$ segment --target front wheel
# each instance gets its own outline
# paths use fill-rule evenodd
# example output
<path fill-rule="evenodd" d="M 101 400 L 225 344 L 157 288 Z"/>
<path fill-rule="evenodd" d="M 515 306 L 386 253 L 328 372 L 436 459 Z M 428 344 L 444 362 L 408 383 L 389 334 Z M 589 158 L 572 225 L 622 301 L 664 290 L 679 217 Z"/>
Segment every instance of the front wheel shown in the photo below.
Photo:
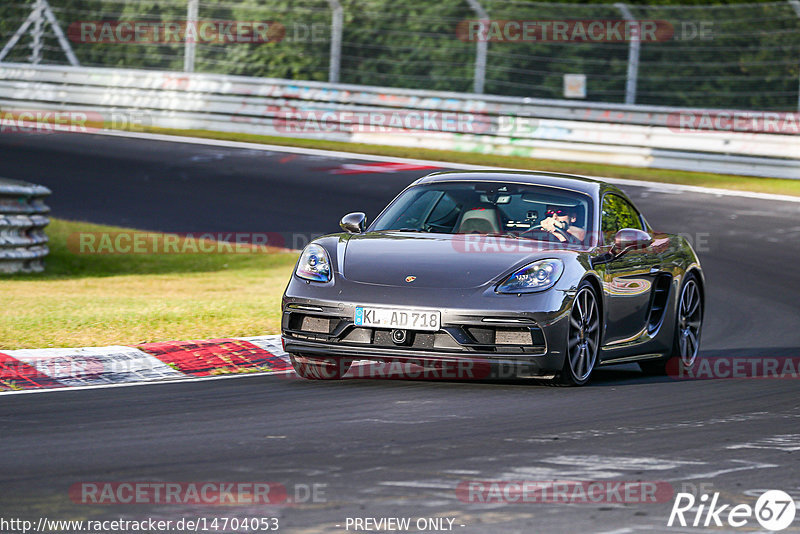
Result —
<path fill-rule="evenodd" d="M 686 277 L 680 293 L 676 318 L 675 335 L 671 354 L 668 359 L 654 362 L 640 362 L 640 367 L 645 374 L 656 375 L 664 375 L 675 366 L 679 366 L 683 369 L 691 369 L 697 362 L 702 327 L 703 309 L 703 297 L 695 274 L 689 273 Z"/>
<path fill-rule="evenodd" d="M 342 379 L 349 369 L 351 365 L 351 361 L 339 358 L 325 357 L 312 357 L 301 354 L 290 354 L 290 359 L 293 367 L 297 375 L 305 379 L 318 380 L 337 380 Z"/>
<path fill-rule="evenodd" d="M 600 326 L 601 322 L 597 297 L 592 285 L 585 280 L 579 287 L 572 305 L 569 316 L 569 323 L 564 366 L 562 370 L 555 380 L 556 385 L 580 386 L 587 383 L 597 362 L 600 343 Z"/>

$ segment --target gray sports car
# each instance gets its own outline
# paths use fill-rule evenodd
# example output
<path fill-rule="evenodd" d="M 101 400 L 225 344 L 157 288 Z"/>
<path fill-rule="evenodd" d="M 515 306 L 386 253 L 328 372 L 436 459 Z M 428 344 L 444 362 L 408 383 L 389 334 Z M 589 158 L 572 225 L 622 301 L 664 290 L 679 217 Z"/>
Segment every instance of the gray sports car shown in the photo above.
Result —
<path fill-rule="evenodd" d="M 598 365 L 635 361 L 648 373 L 664 373 L 668 363 L 692 367 L 698 354 L 704 309 L 704 277 L 697 257 L 687 240 L 677 235 L 655 233 L 624 193 L 608 183 L 577 176 L 538 172 L 437 172 L 415 181 L 398 195 L 367 229 L 365 214 L 352 212 L 341 220 L 342 233 L 320 237 L 304 248 L 282 300 L 282 340 L 298 375 L 314 379 L 341 379 L 355 359 L 390 362 L 425 370 L 451 368 L 456 372 L 425 375 L 476 378 L 509 376 L 535 377 L 566 385 L 585 385 Z"/>

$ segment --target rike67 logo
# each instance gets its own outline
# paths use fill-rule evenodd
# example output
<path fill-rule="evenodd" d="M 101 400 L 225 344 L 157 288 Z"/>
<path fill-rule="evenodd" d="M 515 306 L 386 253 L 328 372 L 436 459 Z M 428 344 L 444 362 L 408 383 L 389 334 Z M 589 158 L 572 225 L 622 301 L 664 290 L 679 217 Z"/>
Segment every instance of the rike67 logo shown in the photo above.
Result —
<path fill-rule="evenodd" d="M 796 505 L 792 497 L 782 490 L 768 490 L 759 496 L 754 506 L 746 504 L 724 504 L 719 501 L 720 494 L 716 492 L 711 496 L 704 494 L 697 498 L 692 493 L 678 493 L 666 526 L 695 527 L 720 527 L 727 526 L 736 528 L 743 527 L 753 528 L 752 522 L 754 518 L 762 528 L 772 532 L 784 530 L 789 527 L 795 519 L 796 511 Z"/>

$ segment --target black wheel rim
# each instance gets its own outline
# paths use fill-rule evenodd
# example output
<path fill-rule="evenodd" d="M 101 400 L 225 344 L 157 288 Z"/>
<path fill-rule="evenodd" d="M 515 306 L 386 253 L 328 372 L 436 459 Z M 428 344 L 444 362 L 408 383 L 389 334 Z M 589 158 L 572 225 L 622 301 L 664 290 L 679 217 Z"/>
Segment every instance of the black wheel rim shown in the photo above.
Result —
<path fill-rule="evenodd" d="M 600 321 L 598 308 L 593 292 L 586 286 L 579 291 L 573 303 L 570 315 L 570 329 L 568 341 L 568 354 L 570 367 L 574 378 L 579 382 L 585 381 L 591 373 L 595 365 L 599 346 L 599 327 Z"/>
<path fill-rule="evenodd" d="M 691 367 L 695 363 L 698 353 L 702 321 L 702 303 L 699 288 L 695 280 L 689 280 L 685 285 L 681 294 L 678 317 L 678 337 L 679 351 L 682 364 L 686 367 Z"/>

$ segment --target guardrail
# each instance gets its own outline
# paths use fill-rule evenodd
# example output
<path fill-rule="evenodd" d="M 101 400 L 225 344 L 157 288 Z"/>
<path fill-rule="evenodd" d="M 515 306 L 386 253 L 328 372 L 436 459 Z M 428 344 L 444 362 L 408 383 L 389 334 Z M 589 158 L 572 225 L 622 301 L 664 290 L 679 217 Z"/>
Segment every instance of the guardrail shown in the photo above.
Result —
<path fill-rule="evenodd" d="M 0 110 L 59 110 L 88 114 L 90 124 L 99 122 L 110 128 L 142 124 L 170 128 L 210 130 L 432 148 L 658 168 L 800 179 L 800 136 L 793 128 L 800 129 L 800 115 L 746 112 L 735 115 L 724 111 L 504 97 L 221 75 L 39 65 L 0 63 Z"/>
<path fill-rule="evenodd" d="M 46 215 L 50 210 L 44 203 L 44 198 L 52 192 L 43 186 L 25 182 L 0 178 L 0 273 L 33 272 L 40 272 L 44 270 L 44 259 L 49 252 L 47 244 L 48 238 L 43 229 L 49 224 L 49 219 Z"/>

